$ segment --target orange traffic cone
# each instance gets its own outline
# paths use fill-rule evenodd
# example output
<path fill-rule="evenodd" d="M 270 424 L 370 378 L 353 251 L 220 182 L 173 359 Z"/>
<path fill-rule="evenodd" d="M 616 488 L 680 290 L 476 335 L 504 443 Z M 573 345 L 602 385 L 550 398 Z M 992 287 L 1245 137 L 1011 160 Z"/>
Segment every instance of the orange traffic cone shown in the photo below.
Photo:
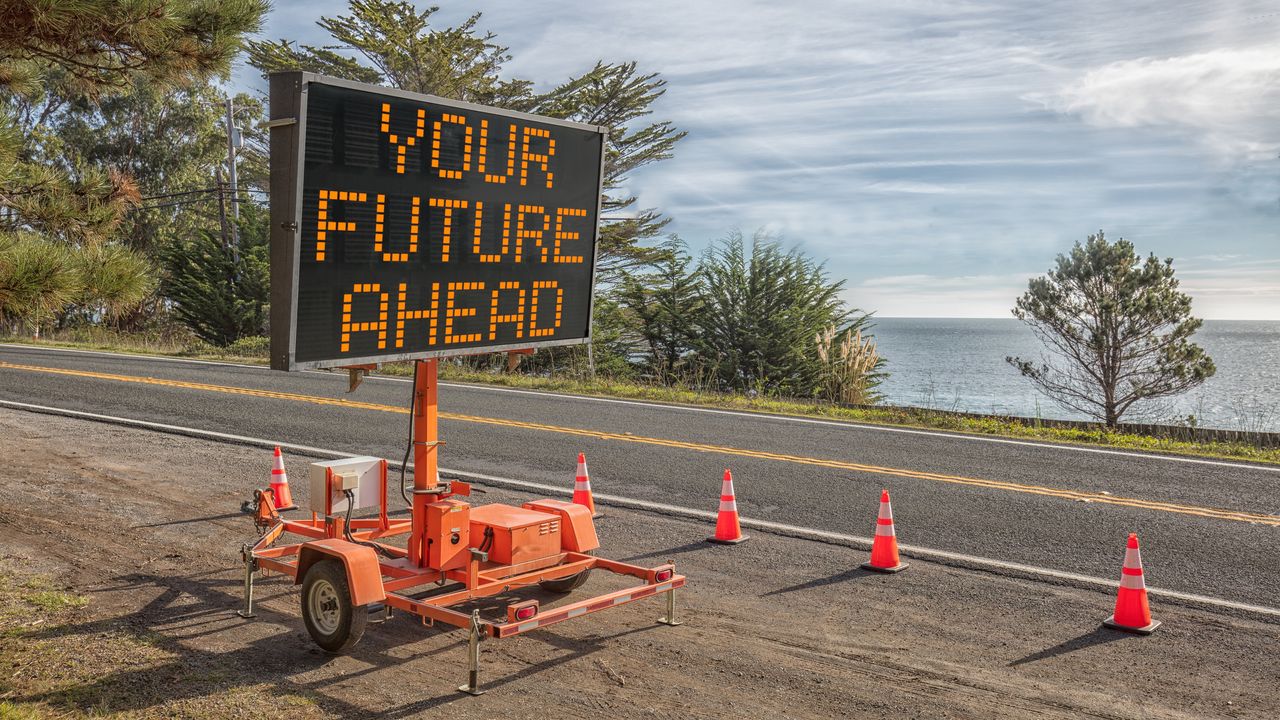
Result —
<path fill-rule="evenodd" d="M 594 504 L 585 457 L 584 453 L 579 453 L 573 497 L 571 502 L 588 508 L 591 512 L 593 518 L 603 517 L 603 513 L 597 512 Z"/>
<path fill-rule="evenodd" d="M 711 542 L 722 544 L 735 544 L 740 543 L 748 539 L 741 531 L 733 485 L 731 472 L 726 468 L 723 479 L 721 495 L 715 535 L 707 540 Z"/>
<path fill-rule="evenodd" d="M 909 565 L 900 561 L 897 545 L 889 494 L 887 489 L 882 491 L 876 528 L 870 561 L 860 566 L 865 569 L 885 573 L 895 573 L 905 569 Z"/>
<path fill-rule="evenodd" d="M 1162 623 L 1152 620 L 1150 611 L 1142 566 L 1138 540 L 1136 533 L 1130 533 L 1114 612 L 1112 616 L 1103 621 L 1104 626 L 1119 630 L 1146 635 L 1150 634 Z"/>
<path fill-rule="evenodd" d="M 280 449 L 277 445 L 274 451 L 274 464 L 271 474 L 270 488 L 272 492 L 275 508 L 280 511 L 284 511 L 296 509 L 291 497 L 287 477 Z"/>

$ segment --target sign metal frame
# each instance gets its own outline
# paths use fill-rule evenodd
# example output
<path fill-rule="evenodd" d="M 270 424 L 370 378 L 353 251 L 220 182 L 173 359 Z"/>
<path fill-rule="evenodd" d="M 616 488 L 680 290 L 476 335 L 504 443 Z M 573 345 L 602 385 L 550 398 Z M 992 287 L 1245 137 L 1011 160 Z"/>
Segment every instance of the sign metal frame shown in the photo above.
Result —
<path fill-rule="evenodd" d="M 319 75 L 315 73 L 292 71 L 269 75 L 270 183 L 270 260 L 271 270 L 270 341 L 270 364 L 272 369 L 292 371 L 363 365 L 408 360 L 484 354 L 590 343 L 593 331 L 594 295 L 599 248 L 605 161 L 609 128 L 552 118 Z M 587 332 L 585 337 L 462 348 L 430 350 L 346 357 L 329 360 L 296 361 L 298 297 L 300 272 L 308 89 L 313 83 L 393 97 L 465 111 L 482 112 L 512 119 L 601 133 L 601 155 L 596 196 L 596 219 L 591 250 L 590 296 L 588 302 Z"/>

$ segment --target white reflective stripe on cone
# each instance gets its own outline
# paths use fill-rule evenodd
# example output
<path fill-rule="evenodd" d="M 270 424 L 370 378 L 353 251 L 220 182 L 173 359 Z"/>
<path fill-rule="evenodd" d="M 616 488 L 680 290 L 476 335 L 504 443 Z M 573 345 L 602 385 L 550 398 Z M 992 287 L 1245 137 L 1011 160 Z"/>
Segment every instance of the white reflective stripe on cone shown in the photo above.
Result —
<path fill-rule="evenodd" d="M 575 490 L 590 490 L 589 482 L 582 480 L 576 480 L 575 483 Z"/>
<path fill-rule="evenodd" d="M 1140 548 L 1126 548 L 1124 567 L 1132 569 L 1141 569 L 1141 563 Z"/>
<path fill-rule="evenodd" d="M 729 496 L 734 495 L 734 491 L 733 487 L 732 480 L 724 480 L 722 483 L 722 490 L 721 494 L 725 496 Z"/>
<path fill-rule="evenodd" d="M 891 505 L 888 503 L 881 503 L 879 510 L 878 518 L 881 519 L 892 520 L 892 514 Z"/>
<path fill-rule="evenodd" d="M 895 536 L 894 525 L 877 525 L 875 535 L 880 536 Z"/>
<path fill-rule="evenodd" d="M 1134 590 L 1141 590 L 1145 589 L 1145 584 L 1143 575 L 1136 575 L 1122 574 L 1119 587 Z"/>
<path fill-rule="evenodd" d="M 721 499 L 719 509 L 721 512 L 730 511 L 737 512 L 736 501 L 734 500 L 725 500 Z"/>

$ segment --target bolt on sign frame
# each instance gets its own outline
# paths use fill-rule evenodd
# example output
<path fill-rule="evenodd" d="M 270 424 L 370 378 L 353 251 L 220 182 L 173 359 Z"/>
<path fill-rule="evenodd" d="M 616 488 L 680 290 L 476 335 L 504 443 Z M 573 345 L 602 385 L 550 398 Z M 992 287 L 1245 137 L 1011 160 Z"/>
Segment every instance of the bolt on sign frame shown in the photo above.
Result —
<path fill-rule="evenodd" d="M 677 625 L 674 594 L 687 580 L 670 564 L 646 568 L 569 550 L 510 565 L 493 562 L 474 548 L 462 567 L 432 568 L 428 546 L 428 505 L 471 491 L 467 483 L 438 484 L 438 357 L 588 343 L 602 183 L 605 129 L 296 72 L 271 75 L 271 172 L 272 368 L 284 370 L 364 366 L 394 360 L 415 359 L 415 393 L 412 399 L 414 479 L 409 520 L 388 517 L 384 460 L 379 515 L 349 521 L 337 515 L 285 520 L 269 506 L 258 514 L 270 521 L 256 543 L 245 546 L 245 617 L 253 617 L 253 582 L 257 571 L 275 571 L 299 582 L 316 559 L 338 557 L 346 567 L 353 605 L 392 608 L 469 630 L 469 683 L 459 689 L 478 695 L 478 644 L 482 636 L 508 637 L 655 595 L 666 595 L 665 625 Z M 457 607 L 539 582 L 568 578 L 594 568 L 637 579 L 638 585 L 542 611 L 530 601 L 510 604 L 506 622 L 486 621 Z M 287 533 L 305 540 L 276 545 Z M 403 547 L 385 541 L 406 535 Z M 270 503 L 270 493 L 259 493 L 259 502 Z"/>

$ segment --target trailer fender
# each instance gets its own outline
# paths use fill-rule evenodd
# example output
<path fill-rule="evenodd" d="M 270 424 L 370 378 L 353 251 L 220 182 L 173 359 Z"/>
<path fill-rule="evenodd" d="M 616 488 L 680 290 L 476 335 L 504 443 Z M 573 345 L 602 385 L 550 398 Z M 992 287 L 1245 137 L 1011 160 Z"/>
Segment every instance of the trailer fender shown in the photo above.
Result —
<path fill-rule="evenodd" d="M 590 552 L 600 547 L 590 510 L 584 506 L 552 499 L 543 499 L 523 504 L 523 508 L 561 516 L 562 549 L 571 552 Z"/>
<path fill-rule="evenodd" d="M 357 607 L 383 602 L 386 597 L 379 563 L 376 552 L 372 548 L 337 538 L 331 538 L 304 543 L 299 553 L 298 568 L 293 584 L 301 584 L 311 565 L 330 556 L 340 561 L 345 568 L 349 587 L 352 595 L 352 604 Z"/>

